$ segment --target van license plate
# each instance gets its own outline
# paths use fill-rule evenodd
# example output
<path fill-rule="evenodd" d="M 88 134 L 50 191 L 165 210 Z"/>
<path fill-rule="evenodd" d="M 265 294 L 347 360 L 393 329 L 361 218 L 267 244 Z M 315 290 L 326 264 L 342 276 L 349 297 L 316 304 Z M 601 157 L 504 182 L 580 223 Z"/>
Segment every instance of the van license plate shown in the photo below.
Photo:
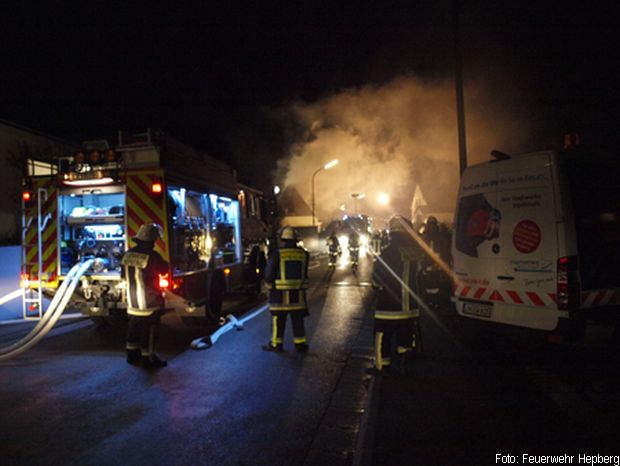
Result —
<path fill-rule="evenodd" d="M 490 318 L 492 313 L 492 305 L 479 303 L 464 303 L 463 309 L 463 313 L 470 315 L 479 317 Z"/>

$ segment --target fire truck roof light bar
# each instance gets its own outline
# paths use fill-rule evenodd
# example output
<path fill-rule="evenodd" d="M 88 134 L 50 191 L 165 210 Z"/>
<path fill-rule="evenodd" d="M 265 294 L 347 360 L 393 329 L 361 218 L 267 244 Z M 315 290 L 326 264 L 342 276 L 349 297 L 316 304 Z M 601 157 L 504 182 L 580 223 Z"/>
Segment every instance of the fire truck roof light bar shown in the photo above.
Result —
<path fill-rule="evenodd" d="M 97 186 L 111 184 L 115 181 L 110 177 L 104 177 L 99 179 L 93 179 L 71 180 L 64 180 L 63 183 L 70 186 L 80 187 L 83 186 L 93 186 L 93 185 Z"/>

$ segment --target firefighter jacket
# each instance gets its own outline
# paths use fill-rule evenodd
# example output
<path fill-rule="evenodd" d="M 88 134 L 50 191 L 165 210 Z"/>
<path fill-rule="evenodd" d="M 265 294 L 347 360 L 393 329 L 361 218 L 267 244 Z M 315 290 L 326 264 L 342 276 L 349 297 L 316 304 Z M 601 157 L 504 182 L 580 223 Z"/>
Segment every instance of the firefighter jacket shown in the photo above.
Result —
<path fill-rule="evenodd" d="M 159 276 L 168 273 L 168 264 L 161 256 L 150 247 L 143 244 L 139 245 L 126 251 L 121 260 L 122 270 L 122 276 L 126 279 L 127 285 L 126 295 L 127 299 L 127 313 L 132 316 L 147 317 L 164 307 L 164 299 L 159 286 Z"/>
<path fill-rule="evenodd" d="M 306 290 L 308 285 L 307 281 L 309 257 L 309 253 L 303 248 L 296 246 L 295 241 L 284 241 L 282 247 L 274 250 L 269 258 L 264 279 L 270 289 L 269 301 L 270 305 L 270 311 L 307 311 Z"/>
<path fill-rule="evenodd" d="M 408 319 L 420 316 L 413 294 L 417 292 L 417 276 L 418 264 L 422 255 L 421 249 L 414 240 L 409 237 L 406 232 L 394 233 L 388 246 L 374 264 L 372 279 L 373 287 L 377 290 L 375 318 L 390 320 Z"/>

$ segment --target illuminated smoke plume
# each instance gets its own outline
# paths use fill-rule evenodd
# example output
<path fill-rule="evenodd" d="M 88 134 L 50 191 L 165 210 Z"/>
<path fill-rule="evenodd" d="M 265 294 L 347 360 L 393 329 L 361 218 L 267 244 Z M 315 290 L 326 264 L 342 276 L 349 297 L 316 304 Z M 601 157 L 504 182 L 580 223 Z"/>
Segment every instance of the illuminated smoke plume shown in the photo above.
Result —
<path fill-rule="evenodd" d="M 343 215 L 343 204 L 347 213 L 352 213 L 355 205 L 352 193 L 366 193 L 366 197 L 357 201 L 358 212 L 371 215 L 380 221 L 396 213 L 411 217 L 411 205 L 416 186 L 420 185 L 430 211 L 443 212 L 453 211 L 459 174 L 456 125 L 454 82 L 427 82 L 406 75 L 381 86 L 370 85 L 347 90 L 324 98 L 314 103 L 298 103 L 289 110 L 305 130 L 302 140 L 292 144 L 289 159 L 279 161 L 281 175 L 279 180 L 285 186 L 294 186 L 304 199 L 311 205 L 311 180 L 313 172 L 334 158 L 341 162 L 333 169 L 320 171 L 315 178 L 316 215 L 324 222 Z M 493 108 L 491 96 L 480 91 L 482 86 L 467 89 L 468 97 L 466 103 L 469 165 L 485 160 L 492 149 L 515 150 L 515 126 L 523 132 L 524 126 L 511 123 Z M 391 198 L 390 206 L 380 206 L 376 199 L 380 192 L 387 192 Z"/>

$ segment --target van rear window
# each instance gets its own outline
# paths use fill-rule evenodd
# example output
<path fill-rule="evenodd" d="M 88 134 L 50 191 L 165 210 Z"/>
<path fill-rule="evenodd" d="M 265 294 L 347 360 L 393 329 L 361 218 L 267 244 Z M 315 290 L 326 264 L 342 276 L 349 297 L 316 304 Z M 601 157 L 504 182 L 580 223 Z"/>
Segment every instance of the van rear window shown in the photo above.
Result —
<path fill-rule="evenodd" d="M 605 159 L 594 154 L 581 158 L 574 158 L 567 155 L 566 163 L 572 203 L 574 209 L 581 278 L 583 289 L 595 289 L 620 287 L 620 222 L 620 169 L 612 163 L 605 163 Z"/>

